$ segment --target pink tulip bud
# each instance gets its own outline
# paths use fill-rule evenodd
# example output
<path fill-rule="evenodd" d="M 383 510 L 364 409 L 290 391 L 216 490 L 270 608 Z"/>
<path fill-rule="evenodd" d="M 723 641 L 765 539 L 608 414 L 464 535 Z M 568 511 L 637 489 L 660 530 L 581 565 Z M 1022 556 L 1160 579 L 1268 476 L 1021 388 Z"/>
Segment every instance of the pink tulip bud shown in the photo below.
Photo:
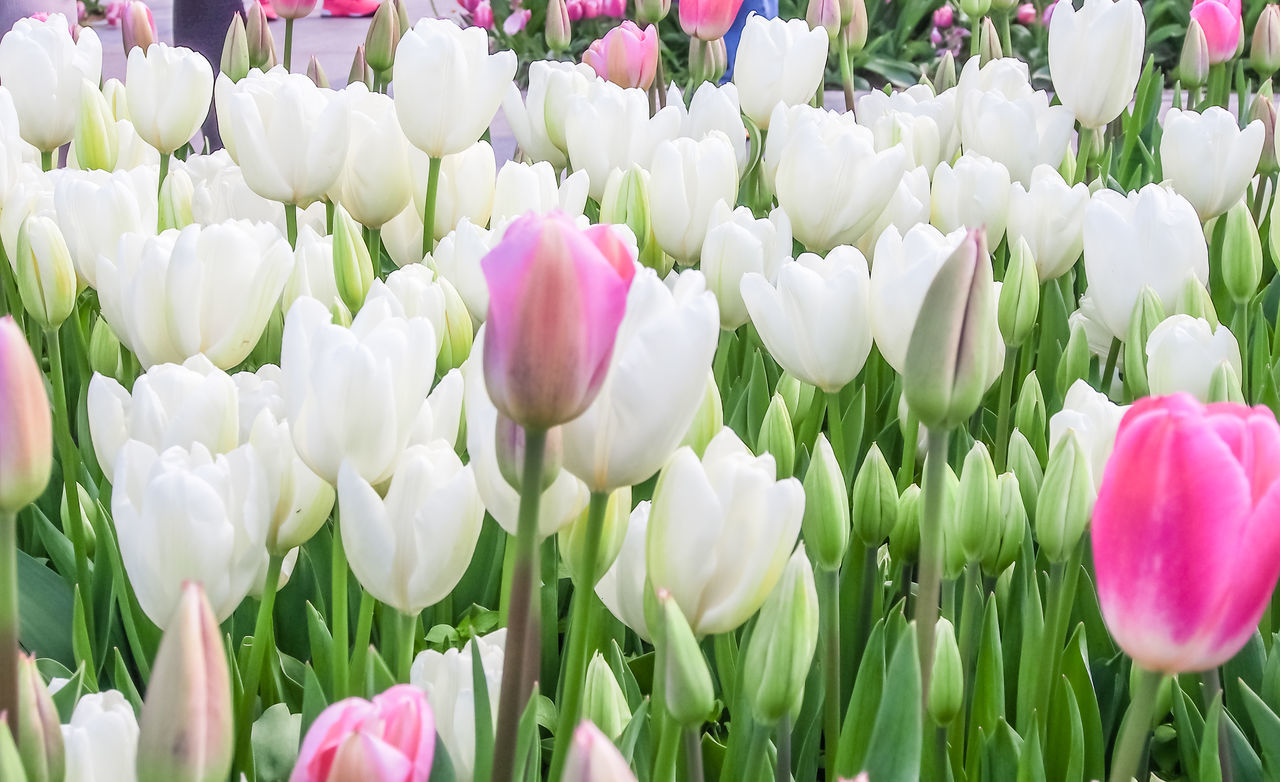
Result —
<path fill-rule="evenodd" d="M 549 0 L 547 7 L 544 34 L 547 47 L 554 52 L 562 51 L 567 48 L 571 40 L 571 30 L 570 23 L 574 18 L 565 0 Z M 578 18 L 582 15 L 579 9 Z"/>
<path fill-rule="evenodd" d="M 1023 3 L 1018 6 L 1016 12 L 1016 21 L 1023 26 L 1029 26 L 1035 22 L 1037 18 L 1037 11 L 1034 3 Z"/>
<path fill-rule="evenodd" d="M 350 697 L 326 708 L 311 726 L 303 742 L 297 763 L 290 777 L 290 782 L 426 782 L 430 776 L 435 746 L 435 720 L 424 692 L 410 685 L 395 685 L 370 701 Z"/>
<path fill-rule="evenodd" d="M 124 49 L 127 54 L 135 47 L 139 47 L 145 50 L 157 40 L 156 26 L 150 8 L 141 0 L 133 0 L 125 6 L 121 20 L 121 31 Z"/>
<path fill-rule="evenodd" d="M 592 723 L 584 720 L 574 732 L 563 775 L 564 782 L 633 782 L 636 778 L 625 759 L 611 740 Z"/>
<path fill-rule="evenodd" d="M 603 0 L 601 4 L 601 13 L 606 16 L 620 19 L 626 17 L 626 0 Z"/>
<path fill-rule="evenodd" d="M 600 5 L 599 0 L 582 0 L 583 13 L 583 17 L 587 19 L 591 19 L 600 15 Z"/>
<path fill-rule="evenodd" d="M 636 0 L 635 10 L 637 23 L 642 24 L 657 23 L 663 21 L 670 11 L 671 0 Z"/>
<path fill-rule="evenodd" d="M 659 52 L 657 30 L 652 24 L 642 30 L 633 21 L 627 20 L 610 30 L 604 37 L 593 42 L 583 56 L 583 62 L 591 66 L 599 76 L 625 88 L 638 88 L 647 90 L 654 80 Z"/>
<path fill-rule="evenodd" d="M 687 35 L 709 41 L 720 39 L 727 33 L 738 13 L 742 4 L 742 0 L 681 0 L 678 7 L 680 26 Z"/>
<path fill-rule="evenodd" d="M 1280 572 L 1280 427 L 1270 409 L 1227 403 L 1203 405 L 1187 394 L 1139 399 L 1120 422 L 1113 452 L 1105 467 L 1093 516 L 1092 537 L 1097 589 L 1105 622 L 1119 646 L 1145 670 L 1169 673 L 1208 670 L 1233 657 L 1255 631 Z"/>
<path fill-rule="evenodd" d="M 944 4 L 935 10 L 933 14 L 933 23 L 936 28 L 945 29 L 951 26 L 954 21 L 954 10 L 952 6 L 948 4 Z"/>
<path fill-rule="evenodd" d="M 530 9 L 516 9 L 503 21 L 503 30 L 506 35 L 510 36 L 514 36 L 523 31 L 527 25 L 532 13 Z"/>
<path fill-rule="evenodd" d="M 583 0 L 567 0 L 566 4 L 566 8 L 569 21 L 576 22 L 584 18 L 585 14 L 585 6 Z"/>
<path fill-rule="evenodd" d="M 545 216 L 528 215 L 510 225 L 500 243 L 481 260 L 490 295 L 483 360 L 485 381 L 495 408 L 526 429 L 548 429 L 576 418 L 592 403 L 606 374 L 635 268 L 632 255 L 609 226 L 599 225 L 581 231 L 569 216 L 557 211 Z"/>
<path fill-rule="evenodd" d="M 271 0 L 271 5 L 278 15 L 286 19 L 297 19 L 305 17 L 311 14 L 314 10 L 317 4 L 317 0 Z"/>
<path fill-rule="evenodd" d="M 1046 5 L 1042 14 L 1042 23 L 1045 27 L 1049 26 L 1056 2 L 1052 2 Z"/>
<path fill-rule="evenodd" d="M 1235 0 L 1234 11 L 1230 4 L 1212 0 L 1200 0 L 1191 9 L 1190 18 L 1199 23 L 1204 33 L 1209 49 L 1210 62 L 1216 64 L 1228 61 L 1234 57 L 1241 38 L 1241 27 L 1239 7 L 1239 0 Z"/>
<path fill-rule="evenodd" d="M 472 20 L 473 25 L 489 30 L 493 28 L 495 22 L 491 4 L 486 0 L 482 0 L 476 7 Z"/>
<path fill-rule="evenodd" d="M 41 372 L 22 332 L 11 316 L 0 317 L 0 512 L 15 513 L 34 501 L 43 491 L 48 482 L 52 460 L 52 443 L 50 407 Z"/>
<path fill-rule="evenodd" d="M 841 25 L 841 6 L 838 0 L 810 0 L 806 12 L 806 21 L 811 29 L 823 29 L 827 34 L 829 40 L 835 40 L 840 35 Z"/>

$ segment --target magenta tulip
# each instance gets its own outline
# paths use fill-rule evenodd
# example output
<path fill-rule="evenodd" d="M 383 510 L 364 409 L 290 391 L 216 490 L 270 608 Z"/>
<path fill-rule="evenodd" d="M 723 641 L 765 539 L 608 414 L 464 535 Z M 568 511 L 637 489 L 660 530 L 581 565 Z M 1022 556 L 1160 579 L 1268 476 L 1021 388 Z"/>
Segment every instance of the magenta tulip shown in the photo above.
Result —
<path fill-rule="evenodd" d="M 326 708 L 311 726 L 303 742 L 297 763 L 290 777 L 290 782 L 427 782 L 430 776 L 435 746 L 435 721 L 424 691 L 410 685 L 396 685 L 369 701 L 350 697 Z"/>
<path fill-rule="evenodd" d="M 681 27 L 687 35 L 706 41 L 714 41 L 723 37 L 728 31 L 737 15 L 743 0 L 680 0 L 678 4 L 678 14 Z"/>
<path fill-rule="evenodd" d="M 555 212 L 545 216 L 529 214 L 510 225 L 500 243 L 480 261 L 490 295 L 483 360 L 484 376 L 490 398 L 501 413 L 527 429 L 547 429 L 578 417 L 592 403 L 606 375 L 634 270 L 633 258 L 609 225 L 598 225 L 581 231 L 565 213 Z"/>
<path fill-rule="evenodd" d="M 1120 647 L 1143 669 L 1170 674 L 1211 669 L 1234 657 L 1254 632 L 1280 574 L 1280 426 L 1269 409 L 1235 404 L 1203 405 L 1187 394 L 1138 400 L 1124 417 L 1118 429 L 1114 451 L 1106 465 L 1093 516 L 1092 539 L 1098 593 L 1105 622 Z"/>
<path fill-rule="evenodd" d="M 627 20 L 612 29 L 603 37 L 593 42 L 583 55 L 583 62 L 591 66 L 599 76 L 625 88 L 637 88 L 648 90 L 655 77 L 659 51 L 657 30 L 652 24 L 641 30 L 634 22 Z"/>
<path fill-rule="evenodd" d="M 1198 0 L 1191 9 L 1190 18 L 1198 22 L 1203 30 L 1208 46 L 1210 64 L 1216 64 L 1226 62 L 1234 57 L 1240 41 L 1241 31 L 1241 16 L 1239 0 L 1234 0 L 1234 4 L 1221 2 L 1217 0 Z"/>
<path fill-rule="evenodd" d="M 52 459 L 52 442 L 50 408 L 41 372 L 22 331 L 11 316 L 0 317 L 0 512 L 15 513 L 33 501 L 43 492 L 50 475 Z"/>

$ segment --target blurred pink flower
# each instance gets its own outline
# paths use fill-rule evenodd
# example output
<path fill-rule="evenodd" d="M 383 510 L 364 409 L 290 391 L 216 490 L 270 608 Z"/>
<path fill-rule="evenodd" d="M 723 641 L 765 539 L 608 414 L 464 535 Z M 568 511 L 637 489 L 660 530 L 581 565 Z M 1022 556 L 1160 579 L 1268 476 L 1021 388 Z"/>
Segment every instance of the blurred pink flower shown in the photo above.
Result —
<path fill-rule="evenodd" d="M 118 25 L 129 0 L 112 0 L 105 6 L 105 17 L 109 26 L 116 26 Z"/>
<path fill-rule="evenodd" d="M 570 22 L 574 22 L 583 18 L 585 9 L 583 0 L 567 0 L 566 3 L 567 12 Z"/>
<path fill-rule="evenodd" d="M 494 23 L 494 17 L 491 5 L 489 0 L 481 0 L 475 7 L 472 13 L 472 25 L 480 27 L 489 30 L 493 29 Z"/>
<path fill-rule="evenodd" d="M 503 22 L 503 32 L 510 37 L 516 35 L 524 30 L 531 16 L 531 9 L 516 8 Z"/>
<path fill-rule="evenodd" d="M 1018 23 L 1023 25 L 1028 26 L 1034 23 L 1038 15 L 1034 3 L 1024 3 L 1018 6 L 1016 13 L 1016 19 Z"/>
<path fill-rule="evenodd" d="M 1189 17 L 1198 22 L 1203 30 L 1209 50 L 1209 61 L 1213 64 L 1223 63 L 1233 58 L 1240 41 L 1241 29 L 1241 21 L 1239 0 L 1234 0 L 1234 4 L 1217 0 L 1200 0 L 1193 5 Z"/>
<path fill-rule="evenodd" d="M 945 4 L 937 8 L 933 13 L 933 23 L 936 28 L 944 29 L 950 27 L 954 21 L 954 10 L 949 4 Z"/>

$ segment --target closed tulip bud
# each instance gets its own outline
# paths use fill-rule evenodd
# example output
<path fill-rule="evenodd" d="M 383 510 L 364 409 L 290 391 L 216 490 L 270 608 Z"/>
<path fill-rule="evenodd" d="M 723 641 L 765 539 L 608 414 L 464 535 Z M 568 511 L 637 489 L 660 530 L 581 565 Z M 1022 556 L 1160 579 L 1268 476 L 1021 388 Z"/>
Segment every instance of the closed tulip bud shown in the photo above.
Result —
<path fill-rule="evenodd" d="M 1270 78 L 1260 88 L 1253 101 L 1248 118 L 1248 122 L 1261 121 L 1264 131 L 1264 139 L 1256 173 L 1263 174 L 1275 173 L 1280 168 L 1275 147 L 1276 111 Z"/>
<path fill-rule="evenodd" d="M 174 229 L 180 230 L 195 222 L 193 214 L 193 202 L 195 197 L 194 184 L 187 171 L 179 169 L 171 172 L 166 176 L 160 190 L 158 207 L 159 211 L 159 231 Z"/>
<path fill-rule="evenodd" d="M 1192 19 L 1188 26 L 1176 73 L 1180 82 L 1186 87 L 1201 87 L 1206 83 L 1209 72 L 1210 63 L 1208 42 L 1203 29 L 1197 20 Z"/>
<path fill-rule="evenodd" d="M 710 714 L 714 701 L 714 691 L 706 661 L 690 626 L 673 597 L 664 590 L 657 594 L 658 609 L 660 617 L 659 640 L 665 660 L 665 668 L 662 676 L 667 711 L 682 726 L 700 725 Z"/>
<path fill-rule="evenodd" d="M 589 509 L 584 509 L 577 519 L 561 528 L 558 534 L 558 549 L 565 564 L 575 581 L 594 586 L 601 576 L 613 563 L 622 547 L 626 535 L 631 509 L 632 492 L 630 487 L 621 487 L 609 495 L 599 536 L 597 558 L 594 564 L 588 562 L 586 555 Z"/>
<path fill-rule="evenodd" d="M 330 83 L 326 74 L 317 57 L 313 55 L 310 59 L 306 71 L 307 77 L 317 86 L 326 89 L 330 87 Z"/>
<path fill-rule="evenodd" d="M 1231 402 L 1241 404 L 1245 403 L 1241 387 L 1241 381 L 1238 373 L 1229 361 L 1222 361 L 1211 374 L 1205 402 Z"/>
<path fill-rule="evenodd" d="M 957 498 L 957 523 L 958 543 L 967 562 L 978 562 L 998 543 L 999 529 L 996 516 L 999 509 L 999 499 L 996 472 L 988 450 L 984 444 L 977 441 L 966 456 L 960 476 L 959 491 Z"/>
<path fill-rule="evenodd" d="M 842 27 L 839 45 L 844 46 L 851 58 L 861 53 L 866 44 L 869 28 L 865 0 L 851 0 L 848 9 L 850 13 L 846 19 L 845 10 L 842 6 Z"/>
<path fill-rule="evenodd" d="M 569 45 L 572 36 L 571 25 L 565 0 L 549 0 L 547 7 L 544 35 L 547 48 L 554 53 L 565 50 Z"/>
<path fill-rule="evenodd" d="M 178 607 L 161 641 L 154 663 L 140 719 L 138 754 L 138 782 L 214 782 L 226 779 L 230 772 L 234 746 L 230 679 L 219 626 L 202 588 L 195 581 L 184 584 Z"/>
<path fill-rule="evenodd" d="M 986 247 L 985 234 L 981 229 L 970 232 L 939 270 L 925 295 L 919 318 L 910 337 L 903 377 L 907 402 L 922 424 L 931 428 L 955 426 L 968 419 L 978 407 L 991 377 L 991 335 L 996 329 L 991 266 Z"/>
<path fill-rule="evenodd" d="M 77 483 L 76 487 L 78 492 L 80 505 L 79 518 L 76 522 L 79 526 L 86 550 L 91 557 L 94 553 L 96 545 L 96 535 L 94 531 L 93 521 L 98 517 L 96 503 L 85 488 Z M 72 523 L 65 493 L 61 494 L 59 508 L 59 516 L 61 523 L 61 529 L 70 531 Z"/>
<path fill-rule="evenodd" d="M 995 544 L 988 548 L 982 559 L 982 566 L 984 573 L 993 578 L 997 577 L 1010 567 L 1020 554 L 1023 540 L 1028 522 L 1028 515 L 1017 476 L 1012 473 L 1003 473 L 998 477 L 999 507 L 998 515 L 993 519 L 996 523 L 997 537 Z"/>
<path fill-rule="evenodd" d="M 1068 432 L 1051 453 L 1037 500 L 1035 519 L 1035 533 L 1041 549 L 1052 563 L 1066 561 L 1079 541 L 1089 521 L 1095 498 L 1089 463 L 1078 438 L 1074 432 Z"/>
<path fill-rule="evenodd" d="M 891 539 L 903 511 L 892 471 L 877 444 L 872 443 L 853 484 L 852 521 L 854 535 L 865 547 L 879 547 L 887 537 Z"/>
<path fill-rule="evenodd" d="M 584 720 L 575 729 L 565 764 L 562 782 L 635 782 L 636 778 L 627 761 L 610 738 L 604 734 L 591 722 Z"/>
<path fill-rule="evenodd" d="M 665 253 L 656 240 L 652 225 L 650 201 L 650 174 L 638 164 L 626 170 L 616 169 L 610 173 L 600 205 L 599 221 L 603 223 L 624 224 L 631 230 L 637 241 L 638 259 L 642 265 L 654 269 L 660 278 L 665 278 L 674 266 L 674 259 Z"/>
<path fill-rule="evenodd" d="M 43 377 L 24 335 L 11 316 L 0 317 L 0 410 L 7 411 L 0 421 L 0 512 L 15 513 L 34 501 L 44 490 L 48 482 L 52 460 L 52 439 L 49 401 L 44 388 Z"/>
<path fill-rule="evenodd" d="M 77 278 L 65 240 L 56 222 L 48 217 L 32 216 L 27 219 L 19 233 L 16 256 L 13 260 L 24 309 L 45 328 L 57 328 L 71 313 L 77 294 Z"/>
<path fill-rule="evenodd" d="M 505 481 L 514 489 L 519 491 L 522 485 L 523 472 L 526 450 L 526 434 L 524 429 L 499 411 L 495 433 L 495 445 L 499 469 Z M 558 478 L 562 468 L 563 454 L 562 436 L 558 426 L 547 431 L 542 474 L 540 481 L 541 490 L 545 492 Z"/>
<path fill-rule="evenodd" d="M 119 340 L 104 318 L 98 318 L 95 322 L 90 335 L 88 358 L 91 371 L 119 380 L 123 372 Z"/>
<path fill-rule="evenodd" d="M 672 0 L 636 0 L 635 8 L 636 20 L 639 25 L 658 24 L 669 14 Z"/>
<path fill-rule="evenodd" d="M 393 0 L 384 0 L 374 14 L 367 33 L 364 46 L 366 61 L 376 73 L 383 74 L 390 72 L 394 64 L 396 50 L 402 34 L 399 13 Z"/>
<path fill-rule="evenodd" d="M 1041 385 L 1034 370 L 1023 382 L 1015 407 L 1014 424 L 1015 428 L 1021 431 L 1041 461 L 1047 456 L 1046 445 L 1047 410 Z"/>
<path fill-rule="evenodd" d="M 889 554 L 896 563 L 903 564 L 914 562 L 918 558 L 920 542 L 920 486 L 913 484 L 907 487 L 899 497 L 895 523 L 888 537 Z"/>
<path fill-rule="evenodd" d="M 958 80 L 954 56 L 951 51 L 947 50 L 943 54 L 931 80 L 935 94 L 939 94 L 956 86 Z"/>
<path fill-rule="evenodd" d="M 245 27 L 249 68 L 256 68 L 265 72 L 274 66 L 276 58 L 274 41 L 263 6 L 259 3 L 251 3 L 247 12 L 247 19 Z"/>
<path fill-rule="evenodd" d="M 126 5 L 120 21 L 120 25 L 123 45 L 126 55 L 135 47 L 145 51 L 157 41 L 157 31 L 151 10 L 142 0 L 129 0 Z"/>
<path fill-rule="evenodd" d="M 987 16 L 991 9 L 992 0 L 964 0 L 958 4 L 962 12 L 972 20 L 978 20 Z"/>
<path fill-rule="evenodd" d="M 437 373 L 442 375 L 455 368 L 461 367 L 470 355 L 474 337 L 474 325 L 465 303 L 455 286 L 443 277 L 437 277 L 436 282 L 444 293 L 445 301 L 445 326 L 443 330 L 441 348 L 437 358 Z"/>
<path fill-rule="evenodd" d="M 240 14 L 236 14 L 232 19 L 224 41 L 219 68 L 221 73 L 226 75 L 234 84 L 247 76 L 250 69 L 250 57 L 248 43 L 248 37 L 244 19 Z"/>
<path fill-rule="evenodd" d="M 87 80 L 82 83 L 80 106 L 76 121 L 72 144 L 77 163 L 84 170 L 114 170 L 118 161 L 119 143 L 117 125 L 106 99 L 96 86 Z"/>
<path fill-rule="evenodd" d="M 373 72 L 367 61 L 365 47 L 361 45 L 356 49 L 348 76 L 348 84 L 363 83 L 367 87 L 372 89 L 373 79 Z"/>
<path fill-rule="evenodd" d="M 713 372 L 708 372 L 706 387 L 695 416 L 681 444 L 690 447 L 700 459 L 703 456 L 710 442 L 723 429 L 723 404 Z"/>
<path fill-rule="evenodd" d="M 1262 79 L 1269 79 L 1280 67 L 1280 7 L 1275 4 L 1268 4 L 1263 9 L 1259 17 L 1253 33 L 1250 52 L 1250 61 L 1253 68 Z"/>
<path fill-rule="evenodd" d="M 1037 320 L 1040 294 L 1038 273 L 1030 246 L 1024 237 L 1019 237 L 1013 248 L 998 302 L 998 324 L 1003 338 L 1008 346 L 1020 346 L 1031 333 Z"/>
<path fill-rule="evenodd" d="M 582 713 L 583 718 L 598 726 L 603 734 L 612 740 L 617 740 L 632 718 L 632 713 L 625 696 L 612 670 L 601 654 L 596 652 L 588 666 L 583 690 Z"/>
<path fill-rule="evenodd" d="M 780 480 L 791 476 L 794 468 L 795 454 L 794 430 L 785 403 L 780 395 L 775 393 L 767 409 L 756 440 L 756 453 L 761 454 L 768 453 L 773 455 L 776 466 L 777 478 Z"/>
<path fill-rule="evenodd" d="M 18 659 L 18 702 L 15 729 L 18 753 L 21 758 L 28 782 L 62 782 L 65 774 L 65 753 L 58 713 L 51 696 L 40 675 L 33 657 L 23 654 Z"/>
<path fill-rule="evenodd" d="M 984 64 L 1004 57 L 998 33 L 990 16 L 983 18 L 980 30 L 980 39 L 979 47 L 980 63 Z"/>
<path fill-rule="evenodd" d="M 937 620 L 932 675 L 926 704 L 930 715 L 939 725 L 949 725 L 958 715 L 964 704 L 964 668 L 957 641 L 954 627 L 948 619 L 942 617 Z"/>
<path fill-rule="evenodd" d="M 1078 380 L 1089 378 L 1092 355 L 1085 327 L 1082 322 L 1077 322 L 1071 328 L 1069 337 L 1057 369 L 1056 383 L 1060 394 L 1065 394 L 1066 390 Z"/>
<path fill-rule="evenodd" d="M 363 239 L 360 227 L 340 204 L 335 210 L 333 252 L 334 276 L 340 296 L 345 306 L 354 314 L 359 312 L 376 276 L 368 248 Z"/>
<path fill-rule="evenodd" d="M 1039 457 L 1030 443 L 1019 429 L 1015 429 L 1011 435 L 1008 449 L 1007 462 L 1008 467 L 1016 479 L 1023 506 L 1029 520 L 1034 523 L 1038 494 L 1043 478 L 1043 468 Z"/>
<path fill-rule="evenodd" d="M 317 0 L 271 0 L 272 7 L 281 18 L 294 20 L 306 17 L 313 12 L 317 4 Z"/>
<path fill-rule="evenodd" d="M 809 0 L 806 15 L 806 21 L 811 29 L 823 29 L 830 41 L 835 42 L 840 35 L 842 26 L 841 9 L 841 3 L 836 0 Z"/>
<path fill-rule="evenodd" d="M 1149 286 L 1144 288 L 1135 305 L 1125 345 L 1145 346 L 1153 329 L 1166 319 L 1165 309 L 1157 294 Z M 1132 397 L 1139 398 L 1149 394 L 1149 390 L 1146 367 L 1146 355 L 1144 349 L 1124 350 L 1123 370 L 1125 386 Z"/>
<path fill-rule="evenodd" d="M 1174 314 L 1183 314 L 1205 320 L 1215 329 L 1220 325 L 1215 306 L 1205 284 L 1194 278 L 1188 278 L 1180 290 L 1175 303 Z"/>
<path fill-rule="evenodd" d="M 780 580 L 762 607 L 742 663 L 747 698 L 755 718 L 764 725 L 771 725 L 786 716 L 798 713 L 818 640 L 819 612 L 813 571 L 802 543 L 792 555 Z"/>
<path fill-rule="evenodd" d="M 699 83 L 703 81 L 718 82 L 723 75 L 727 67 L 727 50 L 723 38 L 718 38 L 708 41 L 695 37 L 691 37 L 689 60 L 691 72 Z"/>
<path fill-rule="evenodd" d="M 1220 262 L 1223 279 L 1227 292 L 1236 303 L 1242 305 L 1250 301 L 1256 292 L 1261 278 L 1263 256 L 1259 232 L 1247 204 L 1242 200 L 1235 205 L 1220 219 L 1223 223 L 1216 228 L 1224 232 Z"/>
<path fill-rule="evenodd" d="M 804 480 L 805 504 L 802 522 L 802 535 L 817 566 L 826 571 L 838 571 L 847 550 L 850 532 L 850 511 L 842 472 L 834 453 L 824 434 L 819 434 Z M 891 493 L 896 507 L 896 491 Z"/>

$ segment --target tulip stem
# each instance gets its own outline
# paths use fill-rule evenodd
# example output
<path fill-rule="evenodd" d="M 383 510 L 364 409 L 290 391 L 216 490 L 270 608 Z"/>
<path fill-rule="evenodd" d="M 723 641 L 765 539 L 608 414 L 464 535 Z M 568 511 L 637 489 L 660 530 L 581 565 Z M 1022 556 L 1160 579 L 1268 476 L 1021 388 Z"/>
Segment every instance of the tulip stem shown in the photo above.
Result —
<path fill-rule="evenodd" d="M 525 456 L 522 475 L 513 571 L 509 604 L 507 650 L 505 655 L 494 749 L 493 782 L 510 782 L 514 778 L 516 743 L 519 722 L 539 668 L 540 647 L 533 598 L 536 589 L 539 509 L 542 491 L 541 480 L 547 434 L 545 430 L 525 429 Z M 431 213 L 434 176 L 429 179 L 427 213 Z M 438 175 L 439 159 L 432 158 L 432 171 Z"/>
<path fill-rule="evenodd" d="M 285 18 L 285 32 L 283 56 L 283 64 L 286 72 L 291 71 L 291 58 L 293 38 L 294 18 Z"/>
<path fill-rule="evenodd" d="M 585 684 L 585 678 L 589 657 L 594 650 L 593 591 L 599 576 L 599 551 L 603 525 L 609 498 L 609 492 L 594 491 L 590 494 L 585 541 L 583 566 L 586 570 L 575 585 L 571 600 L 571 619 L 569 627 L 568 647 L 564 670 L 561 680 L 562 694 L 549 780 L 558 780 L 562 774 L 573 730 L 578 721 Z"/>
<path fill-rule="evenodd" d="M 1066 634 L 1082 561 L 1084 542 L 1076 543 L 1069 558 L 1064 562 L 1055 562 L 1050 567 L 1045 622 L 1041 639 L 1041 650 L 1039 658 L 1040 672 L 1035 703 L 1047 703 L 1052 689 L 1052 683 L 1056 681 Z"/>
<path fill-rule="evenodd" d="M 8 724 L 16 743 L 18 739 L 19 709 L 18 688 L 19 621 L 19 599 L 17 571 L 16 513 L 3 511 L 0 515 L 0 713 L 8 713 Z"/>
<path fill-rule="evenodd" d="M 332 645 L 331 660 L 333 668 L 333 699 L 337 700 L 345 697 L 348 690 L 348 613 L 347 574 L 348 566 L 341 534 L 340 522 L 338 510 L 335 505 L 331 558 Z"/>
<path fill-rule="evenodd" d="M 904 428 L 903 456 L 897 477 L 897 488 L 900 493 L 913 482 L 919 437 L 919 421 L 908 405 L 907 418 Z"/>
<path fill-rule="evenodd" d="M 1163 679 L 1163 674 L 1139 668 L 1138 680 L 1134 689 L 1129 708 L 1118 739 L 1109 782 L 1130 782 L 1135 776 L 1149 733 L 1157 694 Z"/>
<path fill-rule="evenodd" d="M 236 721 L 237 743 L 237 764 L 251 782 L 256 777 L 251 744 L 252 709 L 256 699 L 263 664 L 265 660 L 267 647 L 273 645 L 270 641 L 274 604 L 278 587 L 283 557 L 272 554 L 269 559 L 262 597 L 257 614 L 248 664 L 243 676 L 244 685 Z"/>
<path fill-rule="evenodd" d="M 775 774 L 775 782 L 789 782 L 791 778 L 792 734 L 791 718 L 785 714 L 780 720 L 776 728 L 776 735 L 775 739 L 777 751 Z M 703 778 L 699 772 L 699 775 L 689 777 L 694 780 Z M 699 755 L 699 764 L 697 771 L 701 772 L 701 759 Z M 694 746 L 700 751 L 700 745 L 696 744 Z M 833 766 L 829 762 L 828 769 Z M 836 778 L 828 775 L 828 779 Z M 695 738 L 698 733 L 694 732 Z"/>
<path fill-rule="evenodd" d="M 291 248 L 296 250 L 297 244 L 298 229 L 297 222 L 297 205 L 292 203 L 284 204 L 286 227 L 286 235 Z"/>
<path fill-rule="evenodd" d="M 1075 164 L 1075 183 L 1082 183 L 1087 182 L 1087 168 L 1091 155 L 1091 149 L 1095 131 L 1082 126 L 1078 131 L 1077 140 L 1077 154 Z"/>
<path fill-rule="evenodd" d="M 366 245 L 369 252 L 375 276 L 380 276 L 382 270 L 381 235 L 381 228 L 365 228 L 366 238 Z"/>
<path fill-rule="evenodd" d="M 1011 12 L 1005 11 L 997 14 L 999 37 L 1002 48 L 1002 52 L 1005 57 L 1015 57 L 1011 41 L 1010 22 Z"/>
<path fill-rule="evenodd" d="M 1105 366 L 1101 380 L 1101 392 L 1110 398 L 1110 390 L 1121 347 L 1121 343 L 1119 339 L 1113 337 L 1106 359 Z"/>
<path fill-rule="evenodd" d="M 41 163 L 42 171 L 47 172 L 53 170 L 54 164 L 54 150 L 41 150 Z"/>
<path fill-rule="evenodd" d="M 173 154 L 162 152 L 160 154 L 159 171 L 157 183 L 157 203 L 162 205 L 163 186 L 168 174 Z M 163 231 L 164 227 L 164 209 L 160 207 L 157 211 L 157 230 Z"/>
<path fill-rule="evenodd" d="M 1218 729 L 1218 748 L 1219 762 L 1222 782 L 1234 782 L 1234 772 L 1232 763 L 1227 724 L 1227 720 L 1219 720 Z M 1211 708 L 1216 698 L 1224 695 L 1218 668 L 1212 668 L 1202 674 L 1202 687 L 1206 709 Z"/>
<path fill-rule="evenodd" d="M 944 513 L 945 477 L 950 430 L 940 427 L 928 431 L 923 499 L 924 505 L 921 519 L 918 586 L 914 616 L 919 641 L 919 659 L 923 697 L 927 706 L 934 653 L 935 631 L 939 609 L 940 578 L 943 563 L 941 546 L 942 518 Z M 928 720 L 926 708 L 922 712 Z"/>
<path fill-rule="evenodd" d="M 852 114 L 854 110 L 855 90 L 853 70 L 848 49 L 841 40 L 837 39 L 839 47 L 839 62 L 845 107 L 845 111 Z M 823 86 L 819 85 L 819 94 L 822 94 Z"/>
<path fill-rule="evenodd" d="M 1006 350 L 1003 371 L 1001 377 L 995 448 L 995 465 L 997 473 L 1004 472 L 1006 466 L 1012 396 L 1013 376 L 1016 370 L 1017 348 L 1009 345 Z"/>
<path fill-rule="evenodd" d="M 434 231 L 437 196 L 442 159 L 434 156 L 429 158 L 428 180 L 424 206 L 422 252 L 424 257 L 430 254 L 434 247 Z"/>
<path fill-rule="evenodd" d="M 350 670 L 352 678 L 361 685 L 354 690 L 355 694 L 365 698 L 363 686 L 374 612 L 376 605 L 376 600 L 368 591 L 362 591 L 354 642 L 354 648 Z"/>
<path fill-rule="evenodd" d="M 836 779 L 835 769 L 836 749 L 840 735 L 841 701 L 840 665 L 841 653 L 839 622 L 840 612 L 839 570 L 818 569 L 817 575 L 822 656 L 821 663 L 824 680 L 823 721 L 826 779 Z"/>
<path fill-rule="evenodd" d="M 401 683 L 408 683 L 414 654 L 419 617 L 417 614 L 400 613 L 400 644 L 397 677 L 397 681 Z"/>

